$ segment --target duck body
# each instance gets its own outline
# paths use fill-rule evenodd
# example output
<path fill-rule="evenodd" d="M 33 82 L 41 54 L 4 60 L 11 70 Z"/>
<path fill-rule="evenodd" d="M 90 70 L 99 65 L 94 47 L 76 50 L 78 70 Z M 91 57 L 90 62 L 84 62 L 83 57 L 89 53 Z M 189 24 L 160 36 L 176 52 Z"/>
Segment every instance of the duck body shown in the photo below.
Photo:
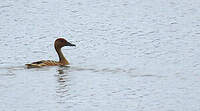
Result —
<path fill-rule="evenodd" d="M 25 65 L 29 68 L 39 68 L 45 66 L 62 66 L 69 65 L 69 61 L 68 63 L 62 63 L 57 61 L 49 60 L 40 60 L 42 61 L 32 62 L 31 64 L 27 64 Z"/>
<path fill-rule="evenodd" d="M 66 40 L 63 38 L 59 38 L 55 40 L 54 45 L 56 51 L 59 57 L 59 61 L 47 60 L 43 60 L 35 62 L 29 63 L 31 64 L 26 64 L 27 68 L 39 68 L 45 66 L 62 66 L 69 65 L 69 63 L 64 56 L 61 50 L 62 47 L 67 46 L 75 46 L 75 45 L 70 43 Z"/>

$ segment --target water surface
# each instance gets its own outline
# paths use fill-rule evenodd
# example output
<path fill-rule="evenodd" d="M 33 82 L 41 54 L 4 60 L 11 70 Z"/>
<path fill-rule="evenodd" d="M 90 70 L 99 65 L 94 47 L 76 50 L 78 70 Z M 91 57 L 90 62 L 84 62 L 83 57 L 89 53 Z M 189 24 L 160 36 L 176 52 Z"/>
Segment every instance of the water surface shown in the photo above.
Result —
<path fill-rule="evenodd" d="M 6 0 L 0 3 L 0 102 L 0 111 L 92 111 L 96 110 L 101 111 L 180 111 L 200 111 L 200 83 L 199 79 L 200 67 L 200 53 L 199 49 L 200 45 L 200 1 L 196 0 L 131 0 L 94 0 L 96 1 L 88 0 L 31 0 Z M 62 49 L 65 56 L 70 61 L 71 65 L 66 67 L 50 67 L 27 69 L 24 64 L 43 59 L 58 60 L 57 54 L 54 50 L 53 43 L 57 37 L 63 37 L 77 46 L 75 47 L 65 47 Z"/>

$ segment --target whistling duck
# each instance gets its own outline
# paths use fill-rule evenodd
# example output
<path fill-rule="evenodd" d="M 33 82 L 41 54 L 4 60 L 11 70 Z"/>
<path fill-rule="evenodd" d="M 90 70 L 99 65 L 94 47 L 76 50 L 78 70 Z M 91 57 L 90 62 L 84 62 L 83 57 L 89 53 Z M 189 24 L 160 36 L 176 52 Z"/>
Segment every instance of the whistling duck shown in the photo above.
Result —
<path fill-rule="evenodd" d="M 64 56 L 61 50 L 62 47 L 67 46 L 75 46 L 75 45 L 69 42 L 63 38 L 60 38 L 56 39 L 54 43 L 54 47 L 59 57 L 59 61 L 45 60 L 43 60 L 31 63 L 32 64 L 27 64 L 25 65 L 29 68 L 36 68 L 44 66 L 60 66 L 69 65 L 69 63 Z"/>

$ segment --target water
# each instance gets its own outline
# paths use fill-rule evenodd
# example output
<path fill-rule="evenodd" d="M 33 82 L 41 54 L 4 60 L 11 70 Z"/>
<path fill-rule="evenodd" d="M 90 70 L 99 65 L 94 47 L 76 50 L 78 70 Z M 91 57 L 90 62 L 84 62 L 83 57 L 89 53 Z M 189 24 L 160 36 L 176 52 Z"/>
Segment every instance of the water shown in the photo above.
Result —
<path fill-rule="evenodd" d="M 200 111 L 200 83 L 199 79 L 200 67 L 200 50 L 199 52 L 200 43 L 199 39 L 200 35 L 200 1 L 196 0 L 131 0 L 38 0 L 4 0 L 0 5 L 0 104 L 0 110 L 3 111 L 103 111 L 186 111 Z M 39 60 L 49 59 L 52 60 L 59 60 L 54 50 L 53 43 L 57 37 L 63 37 L 77 46 L 75 47 L 65 47 L 62 49 L 64 54 L 71 64 L 69 67 L 48 67 L 32 69 L 25 68 L 24 64 Z"/>

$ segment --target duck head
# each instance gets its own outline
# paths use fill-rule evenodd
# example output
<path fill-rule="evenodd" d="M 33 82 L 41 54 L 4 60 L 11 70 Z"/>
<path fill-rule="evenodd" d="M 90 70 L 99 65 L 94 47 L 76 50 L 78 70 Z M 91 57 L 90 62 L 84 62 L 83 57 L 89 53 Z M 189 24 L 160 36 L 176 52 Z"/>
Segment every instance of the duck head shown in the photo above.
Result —
<path fill-rule="evenodd" d="M 76 45 L 69 42 L 63 38 L 59 38 L 55 40 L 54 44 L 55 48 L 61 48 L 65 46 L 76 46 Z"/>

